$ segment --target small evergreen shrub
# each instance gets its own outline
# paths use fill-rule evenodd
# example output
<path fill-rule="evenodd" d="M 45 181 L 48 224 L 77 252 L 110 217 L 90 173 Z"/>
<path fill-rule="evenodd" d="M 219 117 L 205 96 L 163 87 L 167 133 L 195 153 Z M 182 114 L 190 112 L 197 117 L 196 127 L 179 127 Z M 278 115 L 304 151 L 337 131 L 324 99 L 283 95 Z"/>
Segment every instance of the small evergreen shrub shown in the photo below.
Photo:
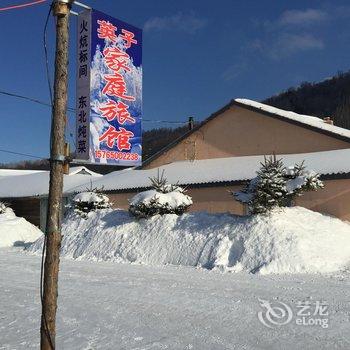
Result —
<path fill-rule="evenodd" d="M 84 192 L 79 193 L 73 197 L 72 202 L 70 206 L 76 213 L 85 218 L 86 218 L 88 213 L 94 211 L 98 210 L 111 208 L 112 204 L 109 199 L 106 195 L 102 193 L 102 190 L 95 189 L 91 189 L 91 190 Z"/>
<path fill-rule="evenodd" d="M 273 208 L 289 206 L 296 197 L 300 196 L 307 191 L 315 191 L 324 187 L 323 182 L 319 179 L 319 175 L 313 171 L 307 171 L 304 162 L 288 168 L 285 167 L 281 159 L 277 159 L 274 155 L 273 157 L 264 157 L 264 163 L 261 163 L 261 167 L 257 172 L 257 177 L 253 178 L 242 190 L 234 193 L 231 192 L 236 200 L 247 205 L 251 214 L 262 214 L 270 212 Z"/>
<path fill-rule="evenodd" d="M 130 201 L 129 212 L 134 216 L 138 218 L 147 218 L 156 215 L 173 214 L 180 215 L 187 211 L 192 204 L 193 203 L 191 197 L 185 194 L 185 189 L 177 185 L 168 184 L 163 172 L 161 176 L 158 176 L 150 179 L 152 189 L 147 191 L 141 192 L 134 196 Z"/>

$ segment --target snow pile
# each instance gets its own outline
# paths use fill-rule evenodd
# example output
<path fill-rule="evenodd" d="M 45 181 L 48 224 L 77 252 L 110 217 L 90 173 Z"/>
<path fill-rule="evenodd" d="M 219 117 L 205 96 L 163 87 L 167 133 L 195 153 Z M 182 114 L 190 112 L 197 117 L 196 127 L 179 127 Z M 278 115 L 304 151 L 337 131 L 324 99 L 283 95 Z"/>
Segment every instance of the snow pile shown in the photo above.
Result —
<path fill-rule="evenodd" d="M 74 214 L 70 215 L 63 225 L 62 255 L 70 258 L 100 261 L 130 262 L 154 265 L 168 264 L 194 266 L 236 272 L 242 271 L 261 274 L 278 273 L 327 273 L 346 269 L 350 263 L 350 225 L 338 219 L 333 218 L 299 207 L 294 207 L 272 212 L 269 216 L 260 215 L 243 217 L 226 214 L 210 214 L 202 212 L 185 214 L 181 216 L 173 215 L 155 216 L 148 219 L 135 220 L 125 211 L 108 209 L 89 213 L 86 220 Z M 41 254 L 42 237 L 28 249 L 32 252 Z"/>
<path fill-rule="evenodd" d="M 149 190 L 136 194 L 130 201 L 130 205 L 133 206 L 140 205 L 141 203 L 146 206 L 149 206 L 154 199 L 160 206 L 167 206 L 170 210 L 174 210 L 179 207 L 187 207 L 193 204 L 191 197 L 179 191 L 175 191 L 167 193 L 161 193 L 154 190 Z"/>
<path fill-rule="evenodd" d="M 17 217 L 11 209 L 7 208 L 4 213 L 0 214 L 0 247 L 10 247 L 16 244 L 22 244 L 26 243 L 33 242 L 39 238 L 43 233 L 38 228 L 27 221 L 23 218 Z"/>
<path fill-rule="evenodd" d="M 78 194 L 74 196 L 73 201 L 77 202 L 96 203 L 100 203 L 105 201 L 108 202 L 109 200 L 110 199 L 106 196 L 96 192 L 90 191 L 92 192 L 86 192 L 78 193 Z"/>
<path fill-rule="evenodd" d="M 152 199 L 156 199 L 159 204 L 163 205 L 167 204 L 172 210 L 179 206 L 191 206 L 192 202 L 191 198 L 188 196 L 176 191 L 168 193 L 160 193 L 155 190 L 149 190 L 136 194 L 130 201 L 130 205 L 136 205 L 140 203 L 147 205 L 149 205 Z"/>

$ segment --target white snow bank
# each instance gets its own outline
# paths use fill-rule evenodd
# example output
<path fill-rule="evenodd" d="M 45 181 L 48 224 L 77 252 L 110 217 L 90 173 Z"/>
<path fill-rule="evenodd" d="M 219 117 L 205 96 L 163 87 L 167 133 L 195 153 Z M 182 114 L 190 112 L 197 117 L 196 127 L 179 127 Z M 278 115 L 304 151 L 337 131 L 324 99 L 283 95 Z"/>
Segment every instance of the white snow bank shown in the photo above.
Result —
<path fill-rule="evenodd" d="M 23 218 L 17 217 L 11 209 L 7 208 L 4 214 L 0 214 L 0 247 L 10 247 L 14 245 L 14 244 L 34 242 L 43 234 L 38 228 L 27 221 Z"/>
<path fill-rule="evenodd" d="M 149 190 L 147 191 L 141 192 L 135 195 L 130 201 L 130 205 L 137 205 L 141 203 L 146 204 L 144 205 L 149 205 L 152 200 L 156 199 L 159 204 L 163 205 L 167 205 L 171 208 L 174 209 L 180 206 L 189 206 L 193 203 L 191 197 L 185 194 L 180 191 L 174 191 L 167 193 L 161 193 L 154 190 Z"/>
<path fill-rule="evenodd" d="M 100 261 L 132 262 L 155 265 L 166 264 L 196 266 L 235 272 L 242 271 L 265 274 L 274 273 L 326 273 L 346 269 L 350 262 L 350 225 L 338 219 L 333 218 L 299 207 L 295 207 L 273 212 L 270 216 L 241 217 L 227 214 L 190 213 L 180 216 L 172 215 L 156 216 L 149 219 L 135 220 L 125 211 L 117 210 L 106 210 L 90 213 L 87 219 L 82 219 L 72 214 L 63 225 L 62 255 L 70 258 Z M 36 253 L 41 253 L 42 237 L 28 249 Z"/>

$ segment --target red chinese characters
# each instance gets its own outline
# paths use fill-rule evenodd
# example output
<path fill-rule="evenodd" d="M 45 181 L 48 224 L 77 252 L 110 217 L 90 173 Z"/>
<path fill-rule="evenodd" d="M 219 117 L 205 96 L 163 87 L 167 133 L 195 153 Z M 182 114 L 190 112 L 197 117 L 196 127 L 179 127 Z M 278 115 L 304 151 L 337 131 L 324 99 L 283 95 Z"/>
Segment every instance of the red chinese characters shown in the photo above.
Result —
<path fill-rule="evenodd" d="M 137 44 L 137 40 L 134 39 L 134 33 L 131 32 L 124 29 L 122 29 L 122 31 L 123 35 L 120 35 L 120 39 L 121 38 L 126 42 L 125 45 L 126 48 L 130 48 L 131 46 L 131 44 Z"/>
<path fill-rule="evenodd" d="M 102 94 L 118 97 L 125 100 L 130 101 L 135 101 L 135 97 L 128 95 L 126 95 L 127 90 L 126 87 L 126 83 L 122 75 L 121 74 L 116 72 L 114 75 L 105 75 L 103 79 L 107 82 L 102 91 Z"/>
<path fill-rule="evenodd" d="M 116 146 L 119 151 L 129 151 L 131 148 L 130 140 L 134 135 L 133 131 L 127 130 L 125 125 L 135 124 L 136 122 L 129 111 L 129 105 L 126 103 L 135 101 L 135 97 L 128 92 L 125 76 L 131 72 L 130 62 L 130 56 L 126 51 L 133 44 L 137 44 L 134 33 L 124 29 L 121 30 L 121 34 L 117 35 L 117 27 L 107 21 L 98 20 L 99 27 L 97 31 L 99 38 L 107 40 L 106 45 L 102 52 L 104 64 L 110 71 L 102 76 L 105 83 L 102 89 L 102 95 L 108 96 L 107 101 L 99 106 L 99 111 L 102 117 L 106 119 L 109 123 L 116 122 L 124 127 L 116 127 L 110 124 L 106 131 L 99 137 L 99 142 L 105 142 L 108 147 L 112 149 Z"/>
<path fill-rule="evenodd" d="M 102 141 L 106 141 L 107 145 L 109 148 L 113 148 L 114 144 L 116 143 L 118 148 L 120 151 L 125 150 L 129 150 L 131 149 L 131 145 L 129 141 L 134 135 L 131 131 L 129 131 L 122 127 L 120 127 L 118 131 L 117 131 L 115 127 L 110 125 L 108 129 L 104 134 L 99 137 L 99 141 L 102 142 Z"/>
<path fill-rule="evenodd" d="M 130 60 L 130 56 L 125 52 L 116 47 L 109 47 L 105 49 L 104 48 L 103 53 L 105 62 L 107 66 L 107 67 L 114 71 L 119 72 L 122 68 L 126 71 L 130 72 L 130 67 L 128 67 L 128 65 Z"/>
<path fill-rule="evenodd" d="M 117 29 L 114 25 L 107 21 L 101 20 L 97 20 L 98 25 L 99 23 L 99 28 L 97 29 L 98 35 L 99 38 L 103 39 L 107 39 L 113 42 L 115 42 L 117 38 L 116 33 L 115 33 Z"/>
<path fill-rule="evenodd" d="M 102 114 L 102 116 L 106 118 L 109 122 L 115 120 L 116 118 L 119 124 L 124 124 L 125 122 L 134 123 L 135 123 L 135 119 L 132 117 L 128 111 L 129 106 L 124 103 L 120 100 L 118 103 L 113 100 L 107 100 L 109 101 L 105 104 L 99 107 L 99 109 Z"/>

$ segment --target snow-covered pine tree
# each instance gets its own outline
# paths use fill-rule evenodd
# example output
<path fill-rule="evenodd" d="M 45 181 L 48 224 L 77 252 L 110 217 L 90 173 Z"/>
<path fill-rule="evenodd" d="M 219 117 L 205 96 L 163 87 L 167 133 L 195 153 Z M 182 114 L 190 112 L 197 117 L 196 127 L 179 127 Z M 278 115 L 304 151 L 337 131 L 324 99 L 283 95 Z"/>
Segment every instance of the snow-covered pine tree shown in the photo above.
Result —
<path fill-rule="evenodd" d="M 79 193 L 73 197 L 70 207 L 71 208 L 82 217 L 86 218 L 88 213 L 94 211 L 98 210 L 111 208 L 112 204 L 109 199 L 106 195 L 102 193 L 103 189 L 100 190 L 96 188 L 87 191 Z"/>
<path fill-rule="evenodd" d="M 178 184 L 173 185 L 168 183 L 167 180 L 164 175 L 164 171 L 163 169 L 161 176 L 158 171 L 157 177 L 154 177 L 150 178 L 151 183 L 151 187 L 158 192 L 164 194 L 172 192 L 179 192 L 183 193 L 184 189 L 179 186 L 178 185 Z"/>
<path fill-rule="evenodd" d="M 319 179 L 320 175 L 314 171 L 310 171 L 306 170 L 306 166 L 304 166 L 304 160 L 301 164 L 296 164 L 292 167 L 288 168 L 286 174 L 287 184 L 288 196 L 292 201 L 296 197 L 301 196 L 304 192 L 309 191 L 315 191 L 324 188 L 323 182 Z"/>
<path fill-rule="evenodd" d="M 299 165 L 298 163 L 293 166 L 286 168 L 285 177 L 287 181 L 287 197 L 289 198 L 289 202 L 291 202 L 296 198 L 294 197 L 300 196 L 303 192 L 303 187 L 305 183 L 304 173 L 307 171 L 303 160 Z"/>
<path fill-rule="evenodd" d="M 285 176 L 286 170 L 281 159 L 278 159 L 274 156 L 264 158 L 264 163 L 261 163 L 261 167 L 257 173 L 258 180 L 255 186 L 255 194 L 250 203 L 250 210 L 252 214 L 265 213 L 277 207 L 283 206 L 285 202 L 287 193 L 286 186 L 286 180 Z"/>
<path fill-rule="evenodd" d="M 287 168 L 283 164 L 282 159 L 278 160 L 273 156 L 264 159 L 264 163 L 261 163 L 261 167 L 257 173 L 257 177 L 253 178 L 241 191 L 232 193 L 237 201 L 248 205 L 249 211 L 253 214 L 266 213 L 275 208 L 289 205 L 297 196 L 301 196 L 306 191 L 315 191 L 325 186 L 319 178 L 320 175 L 312 171 L 307 171 L 304 162 Z"/>
<path fill-rule="evenodd" d="M 157 177 L 150 178 L 152 190 L 141 192 L 134 196 L 130 201 L 129 212 L 134 216 L 138 218 L 145 218 L 157 215 L 172 214 L 181 215 L 192 205 L 192 201 L 191 197 L 185 194 L 185 189 L 177 185 L 168 184 L 163 171 L 160 177 L 159 172 Z"/>
<path fill-rule="evenodd" d="M 309 171 L 305 176 L 306 182 L 302 189 L 305 191 L 316 191 L 319 189 L 320 189 L 324 188 L 324 184 L 319 178 L 320 176 L 321 175 L 313 171 Z"/>

